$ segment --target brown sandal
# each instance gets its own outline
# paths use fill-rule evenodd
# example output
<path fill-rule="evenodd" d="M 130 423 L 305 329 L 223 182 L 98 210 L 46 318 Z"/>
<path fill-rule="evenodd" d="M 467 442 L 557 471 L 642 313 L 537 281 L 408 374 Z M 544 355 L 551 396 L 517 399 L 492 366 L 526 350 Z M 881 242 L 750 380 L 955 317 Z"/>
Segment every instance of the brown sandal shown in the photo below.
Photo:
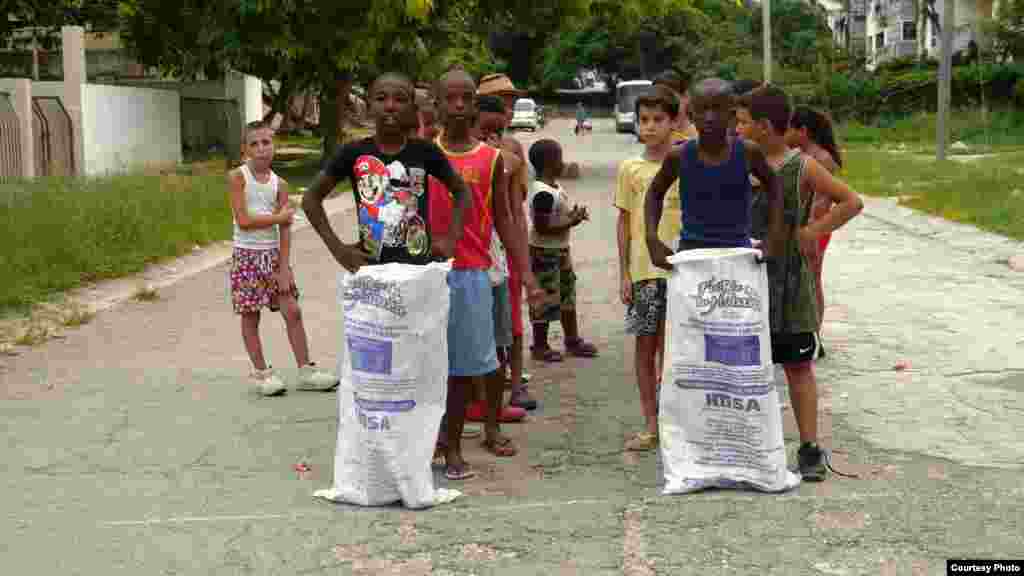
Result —
<path fill-rule="evenodd" d="M 596 347 L 580 338 L 573 340 L 567 340 L 565 344 L 567 353 L 572 356 L 584 358 L 592 358 L 598 356 L 598 351 Z"/>
<path fill-rule="evenodd" d="M 531 355 L 533 360 L 548 363 L 555 363 L 562 362 L 564 359 L 563 355 L 558 351 L 551 348 L 546 347 L 544 348 L 531 348 Z"/>
<path fill-rule="evenodd" d="M 490 453 L 498 457 L 511 457 L 518 454 L 518 450 L 512 443 L 511 439 L 506 437 L 501 437 L 493 442 L 485 440 L 481 444 L 482 447 Z"/>

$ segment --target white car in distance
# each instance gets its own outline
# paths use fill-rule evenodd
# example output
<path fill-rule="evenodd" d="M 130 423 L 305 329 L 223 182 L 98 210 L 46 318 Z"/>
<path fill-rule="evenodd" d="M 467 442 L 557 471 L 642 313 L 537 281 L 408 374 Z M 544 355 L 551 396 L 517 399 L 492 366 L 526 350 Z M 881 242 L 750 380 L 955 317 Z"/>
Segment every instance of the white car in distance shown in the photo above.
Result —
<path fill-rule="evenodd" d="M 538 113 L 538 107 L 535 101 L 529 98 L 520 98 L 515 103 L 513 109 L 513 116 L 509 127 L 512 129 L 528 129 L 535 132 L 540 128 L 540 117 Z"/>

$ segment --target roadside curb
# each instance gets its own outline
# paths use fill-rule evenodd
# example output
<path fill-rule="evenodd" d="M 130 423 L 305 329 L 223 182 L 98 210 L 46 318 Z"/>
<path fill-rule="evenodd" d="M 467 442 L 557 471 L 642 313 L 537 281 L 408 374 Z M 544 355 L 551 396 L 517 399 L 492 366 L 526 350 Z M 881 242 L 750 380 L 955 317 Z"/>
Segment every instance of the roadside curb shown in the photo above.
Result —
<path fill-rule="evenodd" d="M 944 243 L 955 249 L 973 253 L 985 254 L 987 260 L 1006 264 L 1016 256 L 1024 255 L 1024 242 L 979 229 L 973 225 L 955 222 L 917 211 L 899 204 L 897 199 L 867 196 L 863 196 L 865 206 L 864 215 L 892 226 L 913 235 Z"/>

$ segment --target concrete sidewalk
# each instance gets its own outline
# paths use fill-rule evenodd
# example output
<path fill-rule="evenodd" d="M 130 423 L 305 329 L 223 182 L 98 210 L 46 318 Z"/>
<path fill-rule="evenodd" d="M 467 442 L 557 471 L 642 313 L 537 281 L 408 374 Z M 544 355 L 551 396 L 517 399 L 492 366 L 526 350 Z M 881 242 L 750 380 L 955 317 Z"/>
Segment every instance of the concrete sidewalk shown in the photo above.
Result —
<path fill-rule="evenodd" d="M 779 496 L 721 491 L 678 497 L 661 497 L 659 456 L 624 453 L 622 442 L 642 424 L 632 367 L 632 340 L 625 337 L 618 299 L 613 192 L 617 161 L 639 150 L 632 139 L 599 122 L 592 135 L 574 140 L 567 122 L 555 121 L 537 136 L 555 135 L 584 166 L 582 179 L 565 183 L 574 199 L 590 207 L 591 221 L 574 232 L 574 256 L 580 281 L 578 299 L 584 335 L 602 348 L 600 358 L 530 368 L 542 407 L 523 424 L 504 427 L 523 449 L 518 457 L 497 460 L 467 440 L 467 458 L 482 474 L 456 486 L 466 495 L 450 505 L 416 513 L 398 508 L 364 509 L 317 502 L 311 492 L 331 485 L 337 411 L 336 394 L 291 392 L 283 399 L 260 399 L 246 387 L 247 360 L 227 291 L 227 266 L 223 263 L 161 290 L 162 300 L 150 303 L 130 301 L 100 313 L 92 323 L 11 360 L 0 379 L 5 494 L 0 552 L 13 573 L 54 574 L 509 574 L 626 574 L 945 575 L 945 558 L 1019 558 L 1024 556 L 1021 469 L 1024 465 L 1024 287 L 1021 276 L 999 262 L 1021 245 L 928 219 L 929 234 L 912 217 L 884 201 L 869 200 L 867 213 L 835 236 L 825 261 L 828 308 L 823 336 L 830 356 L 817 367 L 822 389 L 821 431 L 839 470 L 860 474 L 857 480 L 838 477 Z M 334 367 L 340 315 L 336 302 L 336 266 L 314 232 L 297 231 L 293 257 L 314 359 Z M 268 314 L 262 329 L 268 359 L 291 378 L 295 372 L 281 320 Z M 333 216 L 336 227 L 355 237 L 350 211 Z M 786 411 L 787 439 L 794 450 L 795 429 Z"/>

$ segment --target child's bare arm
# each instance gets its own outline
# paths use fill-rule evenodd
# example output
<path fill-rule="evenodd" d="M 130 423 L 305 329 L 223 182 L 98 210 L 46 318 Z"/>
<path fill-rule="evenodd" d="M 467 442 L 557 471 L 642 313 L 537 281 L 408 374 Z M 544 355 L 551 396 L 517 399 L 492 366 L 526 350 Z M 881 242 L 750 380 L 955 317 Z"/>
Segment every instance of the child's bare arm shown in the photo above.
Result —
<path fill-rule="evenodd" d="M 665 269 L 672 269 L 667 260 L 672 251 L 661 241 L 657 234 L 663 211 L 665 197 L 672 184 L 680 177 L 679 170 L 680 159 L 683 148 L 678 146 L 669 153 L 645 194 L 644 209 L 646 241 L 653 265 Z"/>
<path fill-rule="evenodd" d="M 510 184 L 510 190 L 514 190 L 514 195 L 512 209 L 526 246 L 526 250 L 528 253 L 528 237 L 529 233 L 527 221 L 525 204 L 528 193 L 528 182 L 529 176 L 525 162 L 519 161 L 519 167 L 511 177 Z"/>
<path fill-rule="evenodd" d="M 663 212 L 665 196 L 672 185 L 679 177 L 679 168 L 680 156 L 682 148 L 674 148 L 664 160 L 660 169 L 651 183 L 645 196 L 644 208 L 645 220 L 645 227 L 648 238 L 657 238 L 657 232 Z"/>
<path fill-rule="evenodd" d="M 304 212 L 311 225 L 321 238 L 338 263 L 350 271 L 354 272 L 361 266 L 368 262 L 368 258 L 359 247 L 358 243 L 350 245 L 343 243 L 334 231 L 330 224 L 323 206 L 323 200 L 334 188 L 338 182 L 328 172 L 322 170 L 315 178 L 313 182 L 303 195 L 302 206 Z"/>
<path fill-rule="evenodd" d="M 836 205 L 832 210 L 801 229 L 801 235 L 815 240 L 821 236 L 837 230 L 859 214 L 863 209 L 863 201 L 857 193 L 848 187 L 846 183 L 836 178 L 823 166 L 812 157 L 806 157 L 803 175 L 807 187 L 817 193 L 831 199 Z"/>
<path fill-rule="evenodd" d="M 629 212 L 620 208 L 617 221 L 617 238 L 620 274 L 623 278 L 629 275 L 630 256 L 629 249 L 631 238 L 631 233 L 629 223 Z"/>
<path fill-rule="evenodd" d="M 255 215 L 249 214 L 245 190 L 245 178 L 238 170 L 232 170 L 227 176 L 232 211 L 236 222 L 241 230 L 254 230 L 267 228 L 281 224 L 287 224 L 291 222 L 294 212 L 286 205 L 279 208 L 277 213 L 270 215 Z"/>
<path fill-rule="evenodd" d="M 614 206 L 618 208 L 617 229 L 617 241 L 620 278 L 624 284 L 629 281 L 631 231 L 629 218 L 632 210 L 636 209 L 634 192 L 627 161 L 620 164 L 617 177 L 616 188 L 613 199 Z"/>
<path fill-rule="evenodd" d="M 560 216 L 553 212 L 542 212 L 534 210 L 534 224 L 538 232 L 545 235 L 557 235 L 566 232 L 583 221 L 582 214 L 575 212 L 568 213 Z"/>
<path fill-rule="evenodd" d="M 631 298 L 630 252 L 629 249 L 631 238 L 629 223 L 629 212 L 620 208 L 617 223 L 617 234 L 621 292 L 621 299 L 624 304 L 628 304 Z"/>
<path fill-rule="evenodd" d="M 524 280 L 526 285 L 533 287 L 534 283 L 530 266 L 527 244 L 516 221 L 512 211 L 509 183 L 510 179 L 504 168 L 504 155 L 499 155 L 496 163 L 494 176 L 492 206 L 495 229 L 514 266 Z"/>
<path fill-rule="evenodd" d="M 528 174 L 522 146 L 516 139 L 506 137 L 497 142 L 501 150 L 505 163 L 505 172 L 510 180 L 508 184 L 510 208 L 524 244 L 524 249 L 528 254 L 528 227 L 524 204 L 528 193 Z"/>
<path fill-rule="evenodd" d="M 279 228 L 279 245 L 281 268 L 281 272 L 288 275 L 289 279 L 291 270 L 290 263 L 291 237 L 291 225 L 290 224 L 282 224 Z M 283 208 L 290 208 L 289 186 L 286 180 L 279 178 L 278 191 L 278 206 L 279 210 Z M 281 288 L 287 290 L 286 285 Z"/>
<path fill-rule="evenodd" d="M 795 223 L 785 222 L 782 182 L 768 163 L 762 150 L 754 143 L 744 140 L 749 171 L 760 181 L 767 199 L 768 211 L 768 228 L 765 243 L 765 256 L 770 258 L 781 256 L 784 249 L 785 239 Z"/>

